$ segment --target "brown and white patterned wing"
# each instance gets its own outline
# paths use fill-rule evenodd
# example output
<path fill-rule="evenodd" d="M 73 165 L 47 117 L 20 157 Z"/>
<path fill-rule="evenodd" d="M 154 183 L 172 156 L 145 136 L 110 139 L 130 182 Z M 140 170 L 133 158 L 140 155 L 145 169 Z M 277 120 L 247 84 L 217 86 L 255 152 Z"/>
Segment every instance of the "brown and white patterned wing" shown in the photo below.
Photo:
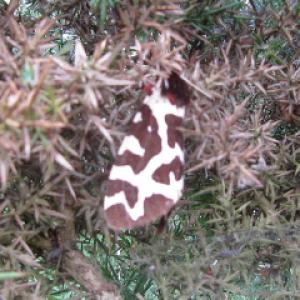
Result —
<path fill-rule="evenodd" d="M 124 139 L 119 149 L 108 179 L 104 201 L 104 207 L 108 226 L 114 230 L 127 229 L 145 225 L 168 213 L 182 195 L 183 187 L 183 165 L 184 161 L 183 138 L 177 128 L 181 125 L 184 116 L 186 100 L 179 97 L 182 93 L 180 80 L 177 75 L 171 75 L 167 88 L 157 86 L 153 88 L 150 95 L 145 98 L 144 103 L 133 119 L 128 134 Z"/>

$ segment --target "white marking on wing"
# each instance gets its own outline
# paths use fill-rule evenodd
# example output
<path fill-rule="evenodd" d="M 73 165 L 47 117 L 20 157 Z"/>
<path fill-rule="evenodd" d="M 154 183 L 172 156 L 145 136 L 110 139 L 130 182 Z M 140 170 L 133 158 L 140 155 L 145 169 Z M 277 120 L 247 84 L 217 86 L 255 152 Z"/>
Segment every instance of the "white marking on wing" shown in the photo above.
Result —
<path fill-rule="evenodd" d="M 118 151 L 118 155 L 121 155 L 127 150 L 137 155 L 142 156 L 145 154 L 145 149 L 142 147 L 141 146 L 139 141 L 136 137 L 132 135 L 127 135 L 129 136 L 125 136 Z"/>
<path fill-rule="evenodd" d="M 134 123 L 138 123 L 138 122 L 142 121 L 142 116 L 141 112 L 137 112 L 134 117 L 132 122 Z"/>
<path fill-rule="evenodd" d="M 131 184 L 138 187 L 138 199 L 134 207 L 130 207 L 126 198 L 124 191 L 117 193 L 112 196 L 105 196 L 104 207 L 105 210 L 114 205 L 119 204 L 123 204 L 127 212 L 132 220 L 136 221 L 140 217 L 144 215 L 144 200 L 154 194 L 159 194 L 164 196 L 172 200 L 176 203 L 181 196 L 183 187 L 183 179 L 176 180 L 174 175 L 171 171 L 170 176 L 170 184 L 168 185 L 161 183 L 157 182 L 152 179 L 151 175 L 143 171 L 138 174 L 135 174 L 130 166 L 113 166 L 110 176 L 110 180 L 115 180 L 120 179 L 130 183 Z"/>
<path fill-rule="evenodd" d="M 111 196 L 106 196 L 104 199 L 104 209 L 107 209 L 112 206 L 118 204 L 123 204 L 130 217 L 135 221 L 140 217 L 144 215 L 144 200 L 154 194 L 160 194 L 172 200 L 176 203 L 182 195 L 183 185 L 183 178 L 176 180 L 173 172 L 170 173 L 170 183 L 169 185 L 158 182 L 153 179 L 152 176 L 156 169 L 160 167 L 163 164 L 170 164 L 177 156 L 182 163 L 184 160 L 184 155 L 182 150 L 176 142 L 174 149 L 168 145 L 167 125 L 165 119 L 165 115 L 172 114 L 179 117 L 184 117 L 184 108 L 179 108 L 171 104 L 167 98 L 161 96 L 159 89 L 155 89 L 151 96 L 146 97 L 144 103 L 149 106 L 158 124 L 158 133 L 161 139 L 162 147 L 161 152 L 152 158 L 144 169 L 140 173 L 135 174 L 130 166 L 113 166 L 109 178 L 111 180 L 115 180 L 119 179 L 125 181 L 138 188 L 138 199 L 134 207 L 130 208 L 123 191 Z"/>
<path fill-rule="evenodd" d="M 144 101 L 145 104 L 149 106 L 152 111 L 152 112 L 155 117 L 159 116 L 163 118 L 164 119 L 166 115 L 171 114 L 172 114 L 179 117 L 184 117 L 185 109 L 184 107 L 176 107 L 178 106 L 172 104 L 166 97 L 162 97 L 160 93 L 160 90 L 156 88 L 153 92 L 152 95 L 146 97 Z"/>

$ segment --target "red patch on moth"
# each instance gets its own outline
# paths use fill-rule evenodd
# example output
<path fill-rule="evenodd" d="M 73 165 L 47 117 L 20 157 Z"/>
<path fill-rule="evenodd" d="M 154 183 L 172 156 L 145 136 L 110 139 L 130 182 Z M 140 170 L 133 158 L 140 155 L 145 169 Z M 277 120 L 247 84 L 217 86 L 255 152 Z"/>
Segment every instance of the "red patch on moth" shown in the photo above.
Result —
<path fill-rule="evenodd" d="M 166 184 L 170 184 L 170 176 L 171 172 L 175 175 L 175 179 L 178 180 L 181 178 L 183 170 L 183 167 L 179 157 L 176 157 L 171 163 L 167 164 L 163 164 L 157 169 L 155 171 L 152 176 L 153 179 L 158 182 Z"/>
<path fill-rule="evenodd" d="M 177 74 L 173 72 L 169 77 L 168 82 L 166 85 L 165 82 L 162 86 L 162 95 L 167 97 L 171 102 L 171 103 L 176 105 L 180 107 L 183 106 L 187 105 L 189 101 L 189 93 L 187 85 Z"/>
<path fill-rule="evenodd" d="M 122 204 L 118 204 L 110 207 L 106 210 L 106 218 L 108 222 L 110 228 L 117 230 L 126 229 L 130 229 L 136 227 L 143 226 L 160 217 L 168 213 L 175 203 L 170 199 L 158 194 L 155 194 L 149 197 L 144 200 L 144 216 L 142 216 L 135 221 L 131 219 L 127 212 L 126 212 L 125 208 Z"/>
<path fill-rule="evenodd" d="M 136 204 L 138 197 L 138 190 L 137 188 L 126 181 L 120 180 L 110 180 L 107 182 L 106 191 L 106 195 L 108 196 L 112 196 L 122 191 L 124 191 L 126 198 L 126 199 L 128 203 L 131 208 Z"/>
<path fill-rule="evenodd" d="M 152 95 L 153 89 L 153 85 L 148 83 L 149 84 L 144 84 L 143 89 L 143 90 L 148 96 Z"/>
<path fill-rule="evenodd" d="M 176 142 L 183 150 L 184 143 L 182 133 L 177 129 L 182 123 L 182 118 L 177 116 L 171 115 L 173 114 L 169 114 L 165 116 L 165 119 L 167 126 L 168 143 L 170 147 L 174 148 Z"/>
<path fill-rule="evenodd" d="M 158 127 L 156 119 L 153 116 L 150 109 L 147 105 L 143 105 L 140 110 L 142 116 L 142 120 L 140 122 L 132 123 L 129 131 L 129 135 L 133 135 L 139 140 L 141 147 L 145 149 L 145 152 L 143 157 L 134 154 L 127 150 L 121 155 L 116 156 L 115 165 L 119 166 L 128 165 L 132 168 L 135 174 L 141 172 L 146 166 L 151 159 L 161 151 L 161 139 L 158 133 Z M 146 130 L 150 125 L 151 131 Z"/>
<path fill-rule="evenodd" d="M 172 104 L 176 105 L 176 96 L 173 94 L 169 92 L 167 93 L 165 94 L 167 95 L 165 95 Z"/>

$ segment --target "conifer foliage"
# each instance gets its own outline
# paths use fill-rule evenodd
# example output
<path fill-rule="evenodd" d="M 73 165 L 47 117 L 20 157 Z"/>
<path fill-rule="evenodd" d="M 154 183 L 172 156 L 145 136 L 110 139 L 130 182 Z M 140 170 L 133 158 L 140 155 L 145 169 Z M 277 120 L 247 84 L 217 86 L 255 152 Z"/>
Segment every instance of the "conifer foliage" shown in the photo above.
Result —
<path fill-rule="evenodd" d="M 92 0 L 66 1 L 0 0 L 0 299 L 186 299 L 300 299 L 300 224 L 299 219 L 300 177 L 300 59 L 300 4 L 295 0 L 145 1 Z M 121 178 L 124 186 L 115 185 Z"/>

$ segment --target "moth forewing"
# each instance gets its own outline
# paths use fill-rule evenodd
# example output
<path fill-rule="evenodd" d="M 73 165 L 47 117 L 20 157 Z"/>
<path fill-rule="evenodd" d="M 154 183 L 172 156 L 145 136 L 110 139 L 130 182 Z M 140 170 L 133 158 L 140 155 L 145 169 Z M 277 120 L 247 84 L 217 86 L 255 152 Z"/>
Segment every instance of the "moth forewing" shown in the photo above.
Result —
<path fill-rule="evenodd" d="M 183 138 L 178 128 L 181 124 L 185 113 L 185 99 L 180 99 L 183 91 L 175 92 L 182 88 L 179 83 L 181 79 L 176 75 L 170 75 L 168 87 L 156 85 L 145 99 L 143 104 L 132 120 L 128 133 L 123 140 L 119 149 L 110 173 L 107 183 L 104 201 L 105 216 L 109 227 L 115 230 L 128 229 L 145 225 L 168 213 L 180 198 L 183 190 L 183 165 L 184 161 Z"/>

